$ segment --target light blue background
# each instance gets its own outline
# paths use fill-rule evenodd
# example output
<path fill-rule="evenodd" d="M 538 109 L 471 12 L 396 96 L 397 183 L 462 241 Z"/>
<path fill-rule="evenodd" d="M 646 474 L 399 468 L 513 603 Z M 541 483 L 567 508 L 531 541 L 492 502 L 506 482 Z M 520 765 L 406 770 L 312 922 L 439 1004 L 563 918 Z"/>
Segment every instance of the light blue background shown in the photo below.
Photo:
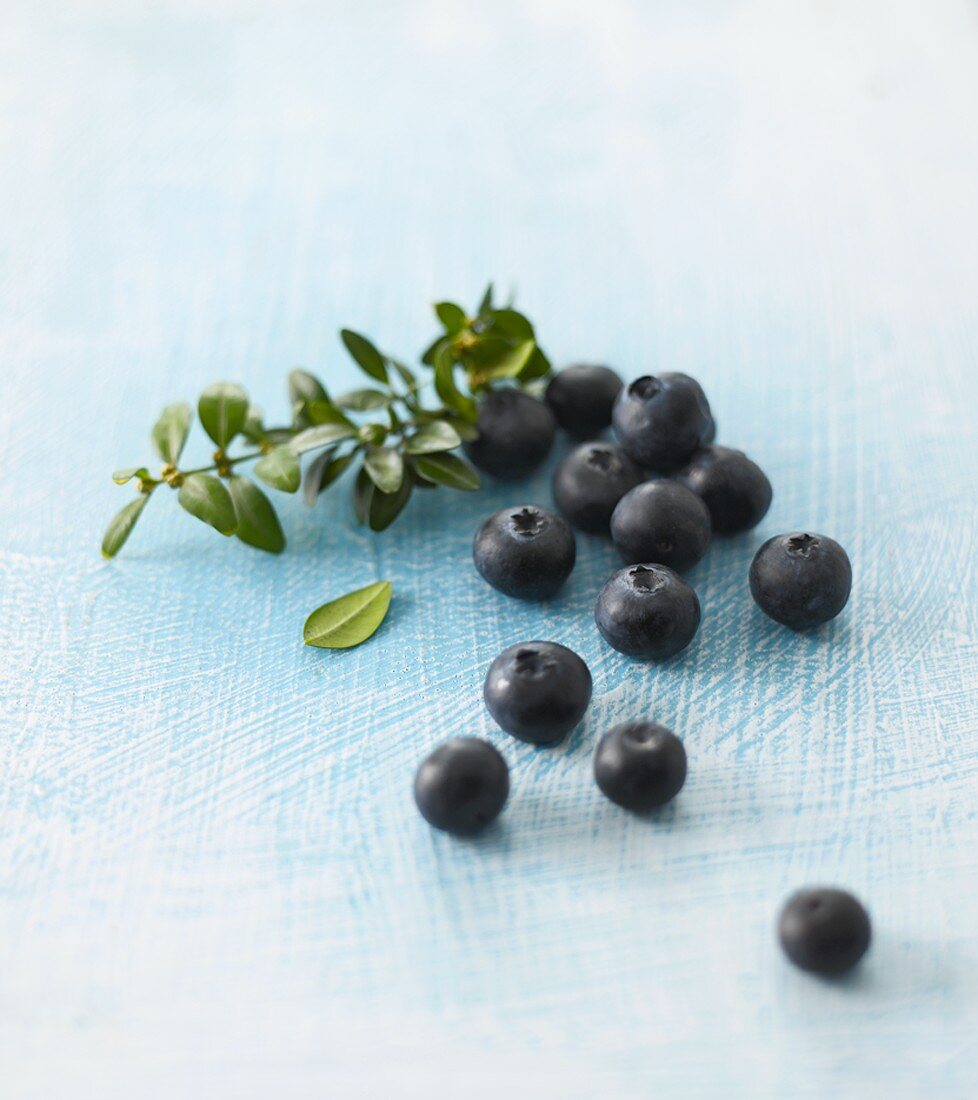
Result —
<path fill-rule="evenodd" d="M 291 3 L 7 3 L 0 17 L 0 1029 L 5 1097 L 387 1096 L 964 1097 L 978 1096 L 978 821 L 976 499 L 978 367 L 978 21 L 972 4 L 711 2 Z M 222 377 L 242 381 L 272 416 L 285 413 L 284 373 L 303 363 L 340 388 L 354 379 L 334 334 L 346 324 L 409 357 L 433 335 L 429 302 L 450 295 L 474 303 L 489 277 L 514 285 L 554 360 L 607 359 L 627 375 L 667 368 L 694 372 L 710 392 L 723 440 L 747 448 L 772 476 L 776 501 L 759 531 L 716 547 L 691 576 L 705 606 L 702 633 L 683 660 L 657 668 L 627 662 L 602 645 L 589 618 L 595 591 L 616 560 L 601 540 L 580 539 L 579 565 L 564 594 L 539 608 L 511 603 L 479 582 L 467 556 L 476 521 L 496 506 L 549 499 L 548 470 L 519 488 L 424 495 L 386 536 L 356 529 L 341 491 L 308 512 L 299 499 L 282 501 L 289 550 L 278 560 L 217 537 L 159 494 L 116 563 L 99 560 L 101 529 L 129 494 L 108 481 L 112 468 L 150 459 L 147 432 L 160 407 Z M 495 730 L 479 699 L 484 668 L 504 644 L 549 637 L 578 649 L 594 671 L 595 699 L 584 725 L 557 751 L 532 751 Z M 745 589 L 747 564 L 763 537 L 802 526 L 830 533 L 850 549 L 857 578 L 849 610 L 821 634 L 798 638 L 760 619 Z M 488 735 L 512 764 L 513 796 L 501 825 L 473 844 L 432 834 L 410 803 L 413 768 L 431 744 L 456 733 Z M 849 885 L 872 909 L 877 941 L 856 977 L 826 985 L 790 969 L 775 945 L 772 922 L 787 891 L 815 880 Z M 611 722 L 652 715 L 686 738 L 691 776 L 678 802 L 655 823 L 630 819 L 597 795 L 589 771 L 594 738 Z M 321 601 L 381 577 L 395 582 L 393 613 L 371 644 L 343 654 L 303 649 L 302 620 Z"/>

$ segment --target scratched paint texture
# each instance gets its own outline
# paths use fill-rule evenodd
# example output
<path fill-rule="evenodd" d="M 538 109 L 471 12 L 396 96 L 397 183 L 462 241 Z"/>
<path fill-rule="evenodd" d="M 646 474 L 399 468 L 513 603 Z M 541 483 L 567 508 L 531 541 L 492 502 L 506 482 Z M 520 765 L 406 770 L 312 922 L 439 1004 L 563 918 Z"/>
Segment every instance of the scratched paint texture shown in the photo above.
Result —
<path fill-rule="evenodd" d="M 5 3 L 0 14 L 0 754 L 0 1045 L 6 1098 L 395 1096 L 972 1097 L 978 1094 L 978 722 L 978 582 L 975 563 L 978 367 L 978 17 L 970 3 L 514 3 Z M 682 660 L 646 668 L 604 647 L 591 623 L 592 598 L 616 559 L 600 539 L 581 538 L 578 570 L 557 600 L 529 608 L 490 592 L 471 570 L 468 544 L 479 517 L 500 505 L 549 499 L 547 470 L 521 487 L 422 496 L 386 537 L 356 529 L 343 493 L 310 511 L 291 498 L 282 505 L 290 549 L 277 560 L 224 540 L 155 499 L 122 557 L 105 565 L 96 552 L 104 522 L 129 497 L 108 481 L 113 467 L 149 458 L 146 430 L 160 407 L 220 377 L 241 380 L 268 411 L 284 412 L 283 374 L 301 362 L 341 387 L 354 379 L 334 334 L 345 323 L 410 356 L 431 336 L 427 304 L 446 294 L 475 300 L 488 276 L 515 284 L 555 360 L 603 358 L 630 375 L 654 368 L 695 372 L 711 393 L 723 440 L 749 449 L 775 483 L 774 507 L 758 532 L 718 545 L 691 576 L 705 607 L 701 635 Z M 479 697 L 485 667 L 502 646 L 538 636 L 570 644 L 591 664 L 596 695 L 584 725 L 552 752 L 513 743 L 492 726 Z M 856 584 L 848 612 L 821 633 L 799 638 L 761 619 L 746 593 L 746 567 L 762 538 L 800 525 L 831 533 L 851 550 Z M 512 764 L 513 794 L 503 823 L 473 844 L 434 835 L 414 813 L 409 784 L 427 748 L 455 733 L 489 736 Z M 864 968 L 848 981 L 825 985 L 788 968 L 773 941 L 774 915 L 788 890 L 814 880 L 851 886 L 871 907 L 877 939 Z M 685 736 L 691 775 L 680 800 L 653 822 L 631 819 L 598 796 L 589 771 L 594 738 L 613 721 L 651 715 Z M 369 646 L 342 654 L 303 650 L 300 625 L 317 602 L 382 577 L 396 584 L 392 616 Z"/>

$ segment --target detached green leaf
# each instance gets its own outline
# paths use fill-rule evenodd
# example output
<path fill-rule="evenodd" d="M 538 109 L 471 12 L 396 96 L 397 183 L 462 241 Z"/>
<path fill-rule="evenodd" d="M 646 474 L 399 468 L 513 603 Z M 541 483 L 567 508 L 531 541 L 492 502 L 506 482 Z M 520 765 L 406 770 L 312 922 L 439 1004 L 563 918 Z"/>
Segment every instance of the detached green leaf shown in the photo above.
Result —
<path fill-rule="evenodd" d="M 454 376 L 455 368 L 450 341 L 444 340 L 435 355 L 435 390 L 446 406 L 454 410 L 467 420 L 474 421 L 477 416 L 477 408 L 474 400 L 462 394 L 456 385 Z"/>
<path fill-rule="evenodd" d="M 410 454 L 426 454 L 452 450 L 460 445 L 461 441 L 459 434 L 452 425 L 445 421 L 436 421 L 421 428 L 411 437 L 406 442 L 406 451 Z"/>
<path fill-rule="evenodd" d="M 244 427 L 248 415 L 249 403 L 246 391 L 239 385 L 225 382 L 211 385 L 204 390 L 198 402 L 198 415 L 202 425 L 217 447 L 224 449 Z"/>
<path fill-rule="evenodd" d="M 102 556 L 107 559 L 113 558 L 124 545 L 149 498 L 149 494 L 143 494 L 131 501 L 115 515 L 105 532 L 101 547 Z"/>
<path fill-rule="evenodd" d="M 258 461 L 254 468 L 254 474 L 271 487 L 290 493 L 296 492 L 299 487 L 301 479 L 301 470 L 298 455 L 290 444 L 285 444 L 276 447 Z"/>
<path fill-rule="evenodd" d="M 336 405 L 358 411 L 368 411 L 385 407 L 390 403 L 390 396 L 378 390 L 366 388 L 352 391 L 335 398 Z"/>
<path fill-rule="evenodd" d="M 463 308 L 452 302 L 444 301 L 435 304 L 434 309 L 437 316 L 448 334 L 453 337 L 465 328 L 467 321 L 467 316 Z"/>
<path fill-rule="evenodd" d="M 374 492 L 370 500 L 368 512 L 368 524 L 371 530 L 379 532 L 388 528 L 403 510 L 410 498 L 414 484 L 412 477 L 404 476 L 397 491 L 392 493 Z"/>
<path fill-rule="evenodd" d="M 404 473 L 404 466 L 402 456 L 394 449 L 387 447 L 376 447 L 367 451 L 364 461 L 364 467 L 376 487 L 384 494 L 396 493 L 402 485 Z"/>
<path fill-rule="evenodd" d="M 348 648 L 358 645 L 373 635 L 383 621 L 388 611 L 393 591 L 391 582 L 381 581 L 357 590 L 325 604 L 313 612 L 306 621 L 303 632 L 303 639 L 306 645 L 322 648 Z"/>
<path fill-rule="evenodd" d="M 455 489 L 469 491 L 478 489 L 480 484 L 478 475 L 468 462 L 456 455 L 445 453 L 413 457 L 411 461 L 414 468 L 426 480 Z"/>
<path fill-rule="evenodd" d="M 386 384 L 389 380 L 384 357 L 372 343 L 365 337 L 351 330 L 343 329 L 340 334 L 346 349 L 364 372 L 376 380 Z"/>
<path fill-rule="evenodd" d="M 207 474 L 199 473 L 187 477 L 180 488 L 178 495 L 178 501 L 183 508 L 192 515 L 213 527 L 226 537 L 236 533 L 237 521 L 234 504 L 227 489 L 220 479 Z"/>
<path fill-rule="evenodd" d="M 285 547 L 286 541 L 274 507 L 257 485 L 247 477 L 234 476 L 228 480 L 228 489 L 234 505 L 237 522 L 236 536 L 245 543 L 270 553 L 280 553 Z"/>
<path fill-rule="evenodd" d="M 125 484 L 134 478 L 144 479 L 149 477 L 149 471 L 144 467 L 131 467 L 117 470 L 113 472 L 112 479 L 116 484 L 121 485 Z"/>
<path fill-rule="evenodd" d="M 174 465 L 178 462 L 188 435 L 193 416 L 191 408 L 187 403 L 177 403 L 166 406 L 153 428 L 151 434 L 152 441 L 162 461 Z"/>
<path fill-rule="evenodd" d="M 348 423 L 327 423 L 308 428 L 294 436 L 288 446 L 298 455 L 344 439 L 353 438 L 357 433 L 355 427 Z"/>

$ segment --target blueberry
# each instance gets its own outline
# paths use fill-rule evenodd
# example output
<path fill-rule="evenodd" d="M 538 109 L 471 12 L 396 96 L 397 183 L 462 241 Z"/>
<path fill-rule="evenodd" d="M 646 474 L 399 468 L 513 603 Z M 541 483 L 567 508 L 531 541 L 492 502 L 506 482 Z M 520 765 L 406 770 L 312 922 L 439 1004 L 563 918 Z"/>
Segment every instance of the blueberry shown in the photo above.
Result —
<path fill-rule="evenodd" d="M 750 529 L 757 525 L 768 511 L 772 498 L 772 486 L 761 468 L 740 451 L 720 446 L 707 446 L 696 453 L 687 467 L 677 475 L 679 480 L 702 499 L 709 510 L 714 532 L 721 534 L 736 534 Z"/>
<path fill-rule="evenodd" d="M 464 444 L 464 450 L 474 465 L 495 477 L 504 480 L 516 480 L 531 474 L 548 455 L 554 440 L 555 424 L 553 415 L 546 404 L 529 395 L 514 388 L 489 392 L 480 403 L 476 427 L 479 437 Z"/>
<path fill-rule="evenodd" d="M 620 448 L 605 442 L 593 442 L 580 445 L 564 458 L 555 471 L 552 482 L 553 497 L 558 508 L 570 523 L 582 530 L 593 533 L 608 533 L 611 515 L 622 496 L 639 483 L 642 474 Z"/>
<path fill-rule="evenodd" d="M 521 740 L 535 744 L 552 744 L 561 740 L 581 721 L 592 695 L 592 678 L 586 665 L 576 653 L 556 642 L 532 641 L 510 646 L 492 662 L 484 682 L 484 699 L 493 718 L 506 731 Z"/>
<path fill-rule="evenodd" d="M 789 898 L 781 913 L 779 921 L 779 936 L 782 947 L 791 961 L 804 970 L 828 976 L 841 974 L 855 966 L 867 951 L 871 938 L 871 926 L 869 916 L 860 902 L 846 891 L 827 887 L 814 887 L 798 891 Z"/>
<path fill-rule="evenodd" d="M 681 651 L 692 641 L 700 623 L 700 605 L 695 592 L 679 575 L 669 568 L 658 564 L 637 564 L 620 570 L 613 574 L 600 591 L 595 608 L 595 620 L 601 634 L 612 647 L 629 656 L 644 659 L 665 659 Z"/>
<path fill-rule="evenodd" d="M 458 835 L 472 835 L 496 819 L 509 795 L 509 774 L 507 764 L 499 752 L 489 743 L 480 739 L 458 737 L 444 742 L 422 761 L 415 776 L 414 797 L 422 816 L 434 827 Z"/>
<path fill-rule="evenodd" d="M 679 571 L 686 570 L 700 561 L 706 552 L 711 538 L 710 516 L 706 506 L 696 494 L 676 481 L 662 479 L 641 483 L 624 495 L 613 512 L 610 529 L 615 546 L 626 563 L 657 562 Z"/>
<path fill-rule="evenodd" d="M 710 431 L 715 430 L 710 409 L 703 390 L 695 380 L 682 373 L 665 373 L 657 376 L 643 376 L 622 389 L 614 405 L 612 421 L 615 432 L 623 448 L 636 463 L 645 468 L 661 472 L 669 472 L 683 465 L 703 443 Z"/>
<path fill-rule="evenodd" d="M 597 436 L 610 425 L 613 404 L 623 384 L 618 374 L 606 366 L 594 365 L 574 365 L 565 368 L 554 375 L 548 385 L 545 398 L 559 426 L 575 439 L 586 440 Z"/>
<path fill-rule="evenodd" d="M 790 533 L 776 536 L 766 541 L 757 552 L 750 567 L 749 580 L 751 593 L 758 606 L 774 620 L 796 630 L 802 630 L 817 626 L 837 616 L 845 606 L 850 595 L 852 576 L 851 564 L 845 550 L 835 541 L 822 535 L 805 533 Z"/>
<path fill-rule="evenodd" d="M 626 809 L 638 812 L 648 811 L 669 802 L 683 787 L 687 771 L 687 759 L 682 741 L 666 727 L 650 722 L 629 722 L 615 726 L 602 737 L 594 756 L 594 772 L 598 787 L 612 801 Z"/>
<path fill-rule="evenodd" d="M 576 544 L 573 532 L 564 519 L 551 511 L 535 505 L 520 505 L 495 512 L 482 523 L 474 538 L 473 557 L 477 570 L 490 585 L 507 595 L 522 599 L 539 600 L 553 595 L 564 583 L 573 569 L 576 558 Z"/>

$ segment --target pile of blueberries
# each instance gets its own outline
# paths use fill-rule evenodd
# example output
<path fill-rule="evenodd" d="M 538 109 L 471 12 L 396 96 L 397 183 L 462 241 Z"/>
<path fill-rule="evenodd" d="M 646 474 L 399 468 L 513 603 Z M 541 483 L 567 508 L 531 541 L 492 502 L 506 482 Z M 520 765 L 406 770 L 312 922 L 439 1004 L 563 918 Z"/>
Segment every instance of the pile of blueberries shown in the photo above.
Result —
<path fill-rule="evenodd" d="M 523 503 L 491 514 L 476 532 L 473 550 L 476 569 L 490 585 L 511 597 L 537 601 L 554 595 L 571 574 L 577 557 L 574 529 L 609 536 L 626 565 L 611 575 L 598 594 L 593 617 L 606 643 L 629 657 L 649 661 L 670 659 L 690 645 L 702 617 L 696 592 L 680 575 L 702 559 L 714 535 L 733 535 L 754 528 L 769 510 L 773 489 L 762 469 L 742 452 L 714 444 L 716 424 L 702 386 L 687 374 L 671 373 L 641 377 L 627 385 L 607 366 L 567 367 L 550 380 L 544 402 L 513 388 L 490 393 L 480 407 L 477 439 L 465 447 L 472 462 L 496 478 L 511 480 L 529 475 L 550 452 L 557 424 L 581 443 L 558 465 L 551 482 L 557 511 Z M 484 683 L 484 702 L 499 727 L 520 740 L 542 746 L 556 745 L 581 721 L 591 699 L 592 679 L 585 662 L 570 649 L 549 640 L 512 644 L 492 662 Z M 795 631 L 814 628 L 839 615 L 849 599 L 852 575 L 847 553 L 837 542 L 823 535 L 799 531 L 771 537 L 757 551 L 749 571 L 749 589 L 762 612 Z M 479 738 L 454 738 L 437 747 L 419 766 L 414 785 L 416 804 L 429 824 L 456 835 L 472 835 L 497 818 L 509 795 L 509 768 L 497 748 Z M 594 779 L 604 795 L 626 810 L 646 814 L 677 796 L 685 781 L 688 763 L 683 742 L 672 731 L 650 720 L 620 723 L 602 736 L 594 754 Z M 779 928 L 783 949 L 799 967 L 823 974 L 840 974 L 856 964 L 870 944 L 870 921 L 861 903 L 845 891 L 820 886 L 793 894 L 782 911 Z M 597 438 L 611 425 L 618 445 Z"/>

